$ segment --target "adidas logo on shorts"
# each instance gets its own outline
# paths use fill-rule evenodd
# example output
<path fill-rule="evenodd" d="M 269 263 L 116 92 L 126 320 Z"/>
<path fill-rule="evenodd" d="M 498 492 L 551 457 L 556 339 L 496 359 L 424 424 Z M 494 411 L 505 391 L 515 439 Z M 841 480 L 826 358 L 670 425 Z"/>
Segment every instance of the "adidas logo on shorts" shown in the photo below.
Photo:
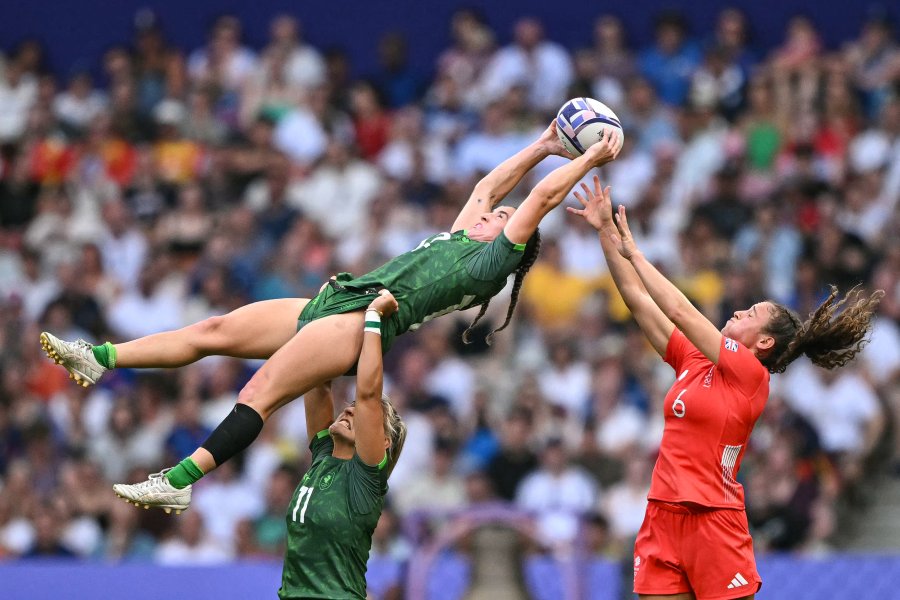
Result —
<path fill-rule="evenodd" d="M 728 589 L 732 589 L 748 585 L 748 581 L 738 572 L 727 587 Z"/>

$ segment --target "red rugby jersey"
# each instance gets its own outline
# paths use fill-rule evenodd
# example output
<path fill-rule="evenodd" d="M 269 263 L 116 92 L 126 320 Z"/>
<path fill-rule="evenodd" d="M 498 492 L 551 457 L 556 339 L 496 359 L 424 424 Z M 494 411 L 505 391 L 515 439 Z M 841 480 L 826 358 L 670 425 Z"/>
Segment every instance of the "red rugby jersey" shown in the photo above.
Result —
<path fill-rule="evenodd" d="M 712 364 L 676 327 L 668 343 L 665 361 L 675 369 L 677 379 L 665 397 L 665 426 L 658 459 L 654 468 L 649 499 L 670 502 L 689 502 L 715 508 L 744 508 L 743 486 L 735 480 L 752 428 L 763 410 L 769 394 L 769 372 L 749 349 L 734 340 L 723 336 L 718 364 Z"/>

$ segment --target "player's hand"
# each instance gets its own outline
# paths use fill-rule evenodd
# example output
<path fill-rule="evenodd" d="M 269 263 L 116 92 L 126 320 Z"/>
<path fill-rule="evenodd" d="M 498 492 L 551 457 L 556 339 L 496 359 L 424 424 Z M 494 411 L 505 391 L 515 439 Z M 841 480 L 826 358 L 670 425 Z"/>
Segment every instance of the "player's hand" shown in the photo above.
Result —
<path fill-rule="evenodd" d="M 614 225 L 610 192 L 610 186 L 602 187 L 599 177 L 595 175 L 593 179 L 593 190 L 585 183 L 580 184 L 583 192 L 574 191 L 574 195 L 584 208 L 566 207 L 567 212 L 583 217 L 591 225 L 599 231 L 604 228 L 615 229 Z"/>
<path fill-rule="evenodd" d="M 619 136 L 618 132 L 612 132 L 601 141 L 590 146 L 584 154 L 594 167 L 598 167 L 608 163 L 616 159 L 621 149 L 619 142 Z"/>
<path fill-rule="evenodd" d="M 378 297 L 369 304 L 368 309 L 376 310 L 383 317 L 388 317 L 395 313 L 400 305 L 388 289 L 383 289 L 378 292 Z"/>
<path fill-rule="evenodd" d="M 570 160 L 576 157 L 566 150 L 564 146 L 558 137 L 556 120 L 554 119 L 546 130 L 542 134 L 538 142 L 549 154 L 554 155 L 561 156 Z"/>
<path fill-rule="evenodd" d="M 625 207 L 619 204 L 618 210 L 614 216 L 614 220 L 617 232 L 611 234 L 611 238 L 616 245 L 620 255 L 629 260 L 637 254 L 638 252 L 633 236 L 628 225 Z"/>

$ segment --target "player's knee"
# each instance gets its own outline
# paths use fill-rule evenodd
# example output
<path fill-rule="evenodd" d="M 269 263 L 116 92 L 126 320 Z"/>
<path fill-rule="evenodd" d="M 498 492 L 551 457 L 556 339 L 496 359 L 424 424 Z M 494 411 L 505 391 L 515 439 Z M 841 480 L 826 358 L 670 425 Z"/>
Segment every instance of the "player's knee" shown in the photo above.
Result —
<path fill-rule="evenodd" d="M 275 407 L 273 402 L 267 400 L 267 395 L 264 390 L 263 382 L 257 377 L 253 377 L 239 392 L 237 402 L 241 404 L 245 404 L 251 407 L 265 419 L 274 411 Z"/>
<path fill-rule="evenodd" d="M 222 337 L 224 326 L 226 322 L 226 317 L 222 316 L 213 316 L 199 322 L 193 326 L 197 347 L 204 351 L 209 352 L 217 350 L 222 344 Z"/>

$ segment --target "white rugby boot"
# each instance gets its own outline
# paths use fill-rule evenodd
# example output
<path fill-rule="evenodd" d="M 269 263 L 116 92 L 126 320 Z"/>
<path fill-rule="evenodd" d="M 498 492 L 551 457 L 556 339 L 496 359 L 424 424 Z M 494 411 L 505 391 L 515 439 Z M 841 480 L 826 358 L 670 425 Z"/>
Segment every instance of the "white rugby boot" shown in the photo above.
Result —
<path fill-rule="evenodd" d="M 69 373 L 70 378 L 75 380 L 80 385 L 87 387 L 96 383 L 107 369 L 98 362 L 94 356 L 91 344 L 83 340 L 78 340 L 74 342 L 68 342 L 60 339 L 47 332 L 42 332 L 40 336 L 40 343 L 47 356 L 65 368 Z"/>
<path fill-rule="evenodd" d="M 135 505 L 147 509 L 152 506 L 161 508 L 168 514 L 174 510 L 176 515 L 187 509 L 190 505 L 192 490 L 191 484 L 180 490 L 171 485 L 164 474 L 171 469 L 165 469 L 158 473 L 150 474 L 147 481 L 135 484 L 114 484 L 113 489 L 118 496 Z"/>

